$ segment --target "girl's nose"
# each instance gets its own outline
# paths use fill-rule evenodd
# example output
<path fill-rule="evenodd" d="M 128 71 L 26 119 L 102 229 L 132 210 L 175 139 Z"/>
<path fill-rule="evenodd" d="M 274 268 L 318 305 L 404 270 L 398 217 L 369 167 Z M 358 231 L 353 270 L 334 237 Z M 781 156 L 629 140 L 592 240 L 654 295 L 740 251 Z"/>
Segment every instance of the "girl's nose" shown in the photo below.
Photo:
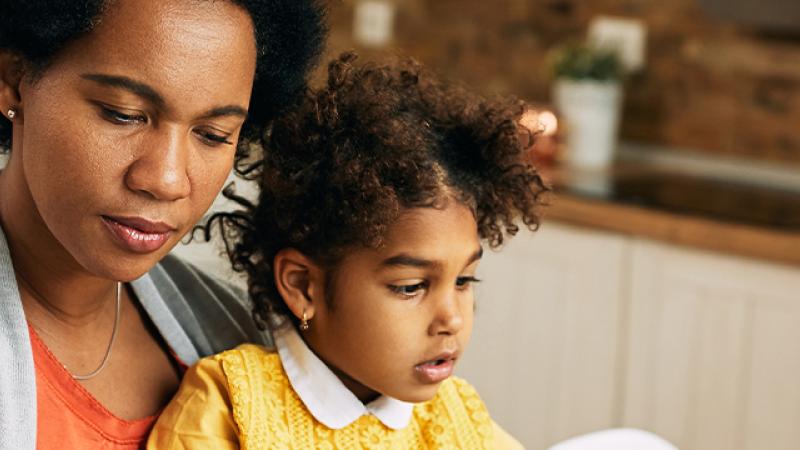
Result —
<path fill-rule="evenodd" d="M 173 201 L 188 197 L 191 192 L 191 185 L 188 170 L 190 147 L 189 137 L 185 136 L 178 132 L 160 132 L 152 139 L 142 143 L 148 147 L 138 154 L 137 158 L 128 168 L 125 181 L 128 187 L 135 191 L 144 193 L 154 199 L 165 201 Z"/>
<path fill-rule="evenodd" d="M 456 334 L 462 330 L 464 326 L 464 315 L 461 309 L 462 306 L 459 300 L 458 295 L 454 292 L 449 292 L 441 297 L 437 302 L 434 319 L 431 323 L 429 330 L 429 334 L 434 335 L 452 335 Z"/>

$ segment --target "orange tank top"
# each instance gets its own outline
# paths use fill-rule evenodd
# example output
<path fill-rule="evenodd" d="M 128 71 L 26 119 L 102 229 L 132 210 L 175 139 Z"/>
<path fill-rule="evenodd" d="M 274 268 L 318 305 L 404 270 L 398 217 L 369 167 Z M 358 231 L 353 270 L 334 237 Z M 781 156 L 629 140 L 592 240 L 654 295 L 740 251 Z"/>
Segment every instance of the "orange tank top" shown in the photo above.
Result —
<path fill-rule="evenodd" d="M 36 374 L 37 398 L 37 450 L 66 449 L 135 450 L 144 448 L 148 434 L 157 419 L 157 415 L 135 420 L 124 420 L 115 416 L 102 405 L 78 382 L 65 369 L 40 339 L 33 328 L 29 326 Z"/>

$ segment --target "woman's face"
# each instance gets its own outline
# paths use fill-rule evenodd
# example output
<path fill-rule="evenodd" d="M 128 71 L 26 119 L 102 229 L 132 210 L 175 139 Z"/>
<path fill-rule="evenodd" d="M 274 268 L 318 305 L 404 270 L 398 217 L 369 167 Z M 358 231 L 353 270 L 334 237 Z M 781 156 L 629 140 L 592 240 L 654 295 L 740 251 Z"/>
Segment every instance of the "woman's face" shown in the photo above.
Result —
<path fill-rule="evenodd" d="M 18 219 L 50 231 L 38 241 L 48 250 L 70 256 L 87 272 L 108 278 L 127 280 L 137 278 L 164 256 L 199 219 L 215 198 L 232 166 L 237 139 L 247 111 L 255 69 L 256 48 L 252 22 L 247 12 L 229 1 L 120 0 L 111 2 L 94 31 L 67 46 L 37 81 L 24 78 L 19 90 L 21 114 L 15 119 L 11 159 L 8 170 L 24 174 L 16 186 L 26 201 Z"/>
<path fill-rule="evenodd" d="M 418 208 L 409 210 L 390 228 L 386 238 L 386 245 L 377 250 L 364 249 L 348 254 L 337 268 L 329 295 L 331 303 L 316 301 L 309 329 L 303 333 L 310 346 L 363 402 L 369 400 L 379 393 L 408 402 L 426 401 L 434 396 L 441 382 L 452 374 L 455 364 L 468 343 L 472 328 L 475 272 L 482 252 L 479 242 L 476 223 L 471 210 L 456 201 L 450 201 L 444 209 Z"/>

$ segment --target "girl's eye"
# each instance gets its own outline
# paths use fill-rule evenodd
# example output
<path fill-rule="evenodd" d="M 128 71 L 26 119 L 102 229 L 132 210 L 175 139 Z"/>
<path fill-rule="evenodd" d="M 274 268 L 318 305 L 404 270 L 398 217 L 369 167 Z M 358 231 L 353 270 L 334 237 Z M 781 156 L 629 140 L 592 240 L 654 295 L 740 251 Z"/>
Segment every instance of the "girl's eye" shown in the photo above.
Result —
<path fill-rule="evenodd" d="M 198 130 L 196 133 L 205 144 L 213 147 L 218 146 L 223 144 L 230 145 L 234 145 L 229 139 L 230 135 L 219 134 L 207 131 Z"/>
<path fill-rule="evenodd" d="M 427 282 L 416 283 L 418 284 L 408 285 L 389 285 L 389 289 L 393 292 L 402 296 L 407 297 L 412 297 L 419 294 L 423 290 L 427 287 Z"/>
<path fill-rule="evenodd" d="M 465 288 L 474 283 L 477 283 L 481 281 L 473 276 L 467 276 L 463 277 L 458 277 L 456 281 L 456 286 L 460 288 Z"/>
<path fill-rule="evenodd" d="M 147 117 L 143 115 L 137 114 L 131 115 L 120 112 L 107 106 L 101 105 L 102 116 L 107 120 L 115 124 L 128 125 L 142 124 L 147 123 Z"/>

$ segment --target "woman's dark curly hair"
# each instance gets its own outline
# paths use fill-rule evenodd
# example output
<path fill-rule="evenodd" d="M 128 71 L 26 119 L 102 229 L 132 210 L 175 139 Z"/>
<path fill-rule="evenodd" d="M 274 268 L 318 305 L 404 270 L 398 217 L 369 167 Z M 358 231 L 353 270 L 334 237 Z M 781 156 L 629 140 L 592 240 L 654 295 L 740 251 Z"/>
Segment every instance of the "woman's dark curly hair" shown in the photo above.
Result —
<path fill-rule="evenodd" d="M 389 227 L 407 207 L 439 207 L 451 197 L 473 208 L 480 236 L 493 248 L 502 245 L 505 235 L 515 235 L 519 222 L 534 230 L 538 225 L 542 194 L 548 190 L 533 167 L 523 162 L 524 143 L 520 139 L 518 121 L 525 107 L 517 100 L 487 101 L 459 87 L 436 81 L 411 60 L 397 65 L 354 65 L 355 54 L 347 53 L 330 63 L 327 86 L 309 93 L 302 103 L 275 121 L 261 141 L 265 154 L 244 175 L 260 185 L 260 197 L 255 205 L 226 188 L 225 194 L 245 208 L 239 211 L 212 215 L 203 229 L 208 240 L 214 230 L 220 231 L 234 270 L 248 274 L 249 293 L 254 303 L 254 317 L 261 326 L 273 319 L 287 317 L 294 321 L 276 289 L 273 272 L 273 257 L 283 248 L 297 249 L 327 269 L 333 269 L 349 247 L 379 247 Z"/>
<path fill-rule="evenodd" d="M 318 0 L 230 0 L 247 10 L 253 21 L 257 48 L 256 71 L 248 119 L 243 128 L 240 149 L 247 149 L 250 141 L 257 137 L 263 124 L 275 117 L 305 90 L 307 74 L 316 62 L 326 38 L 325 10 Z M 21 57 L 31 71 L 34 78 L 45 69 L 53 59 L 67 44 L 91 31 L 100 22 L 105 7 L 114 0 L 0 0 L 0 51 L 10 51 Z M 0 148 L 10 149 L 11 123 L 0 119 Z"/>

